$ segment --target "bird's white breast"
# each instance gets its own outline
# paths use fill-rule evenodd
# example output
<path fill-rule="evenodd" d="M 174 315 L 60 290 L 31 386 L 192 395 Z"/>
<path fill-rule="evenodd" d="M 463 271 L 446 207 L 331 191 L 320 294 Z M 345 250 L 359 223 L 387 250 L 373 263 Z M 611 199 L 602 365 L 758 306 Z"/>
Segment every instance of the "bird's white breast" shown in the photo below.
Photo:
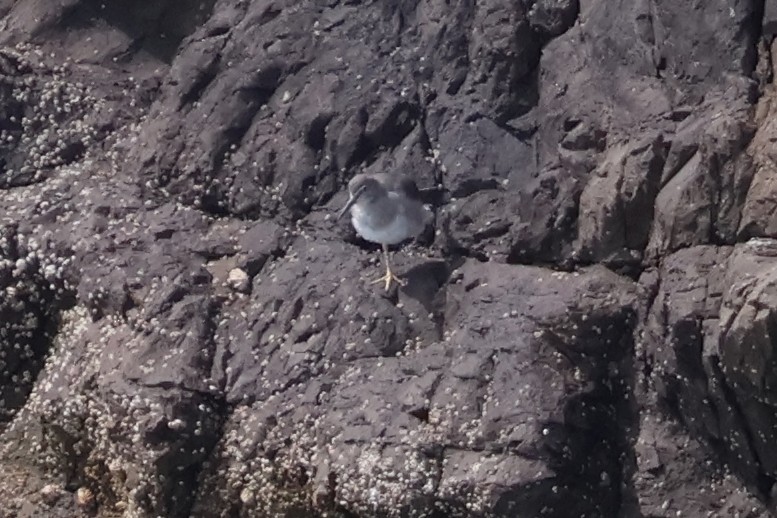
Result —
<path fill-rule="evenodd" d="M 371 218 L 369 211 L 366 210 L 358 203 L 353 206 L 351 211 L 352 217 L 352 223 L 355 229 L 360 236 L 368 241 L 383 244 L 397 244 L 407 239 L 416 235 L 420 232 L 414 229 L 419 225 L 411 225 L 404 213 L 400 211 L 387 223 L 383 225 L 376 224 L 375 218 Z"/>

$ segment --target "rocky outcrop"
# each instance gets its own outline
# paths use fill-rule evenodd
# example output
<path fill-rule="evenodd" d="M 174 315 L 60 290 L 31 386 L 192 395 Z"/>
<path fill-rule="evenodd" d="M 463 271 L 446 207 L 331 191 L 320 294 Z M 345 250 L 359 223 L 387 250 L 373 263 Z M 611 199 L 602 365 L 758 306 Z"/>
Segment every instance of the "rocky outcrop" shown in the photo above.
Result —
<path fill-rule="evenodd" d="M 367 516 L 390 508 L 400 515 L 460 514 L 492 512 L 529 516 L 543 512 L 553 515 L 600 513 L 616 504 L 621 467 L 614 460 L 623 439 L 598 426 L 615 418 L 612 407 L 620 402 L 622 378 L 616 373 L 601 368 L 601 360 L 620 362 L 630 349 L 636 294 L 629 282 L 601 268 L 578 273 L 554 273 L 531 267 L 489 266 L 470 260 L 453 273 L 455 280 L 447 292 L 447 308 L 435 327 L 428 328 L 430 315 L 411 298 L 401 297 L 396 306 L 340 283 L 345 268 L 358 278 L 358 260 L 331 266 L 312 277 L 303 274 L 317 263 L 314 255 L 332 246 L 312 240 L 293 244 L 290 250 L 307 249 L 299 260 L 269 271 L 268 286 L 255 285 L 254 298 L 268 302 L 250 302 L 257 320 L 227 325 L 232 337 L 258 331 L 267 346 L 257 351 L 258 364 L 234 343 L 226 364 L 228 400 L 247 401 L 226 423 L 224 438 L 203 478 L 206 487 L 195 509 L 194 516 L 226 516 L 231 503 L 240 502 L 266 514 L 300 513 L 310 515 L 338 510 Z M 263 312 L 273 308 L 277 316 L 268 329 L 258 330 Z M 348 315 L 344 325 L 326 320 L 333 313 Z M 582 295 L 593 295 L 596 304 Z"/>
<path fill-rule="evenodd" d="M 774 13 L 772 1 L 722 1 L 683 6 L 654 1 L 314 2 L 275 0 L 180 2 L 0 0 L 0 486 L 0 516 L 506 516 L 769 516 L 775 507 L 773 301 L 775 249 L 772 142 Z M 434 188 L 434 228 L 394 256 L 409 285 L 385 294 L 367 282 L 379 270 L 377 250 L 335 219 L 349 177 L 362 172 L 409 172 L 422 188 Z"/>

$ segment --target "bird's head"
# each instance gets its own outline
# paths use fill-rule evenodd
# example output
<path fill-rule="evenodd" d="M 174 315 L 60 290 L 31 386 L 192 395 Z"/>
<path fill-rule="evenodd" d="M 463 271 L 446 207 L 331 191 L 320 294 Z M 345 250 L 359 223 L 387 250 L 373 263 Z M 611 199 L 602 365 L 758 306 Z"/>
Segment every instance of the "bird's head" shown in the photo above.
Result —
<path fill-rule="evenodd" d="M 348 185 L 349 193 L 349 200 L 340 212 L 337 219 L 342 218 L 345 214 L 349 212 L 352 207 L 356 202 L 361 200 L 366 201 L 372 200 L 380 196 L 384 189 L 378 180 L 368 175 L 360 174 L 350 180 Z"/>

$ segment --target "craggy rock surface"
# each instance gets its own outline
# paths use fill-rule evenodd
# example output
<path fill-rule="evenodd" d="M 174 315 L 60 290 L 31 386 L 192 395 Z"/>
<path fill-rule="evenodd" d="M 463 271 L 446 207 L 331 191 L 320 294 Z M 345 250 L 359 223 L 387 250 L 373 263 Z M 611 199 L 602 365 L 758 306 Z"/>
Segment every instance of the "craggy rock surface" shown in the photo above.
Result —
<path fill-rule="evenodd" d="M 770 0 L 687 2 L 604 0 L 379 1 L 217 0 L 180 1 L 0 0 L 0 517 L 510 517 L 772 516 L 777 506 L 777 201 L 777 89 L 773 82 L 777 3 Z M 347 179 L 363 171 L 404 172 L 437 191 L 434 226 L 396 255 L 394 263 L 409 285 L 386 294 L 367 281 L 380 273 L 378 250 L 331 216 L 344 203 Z"/>

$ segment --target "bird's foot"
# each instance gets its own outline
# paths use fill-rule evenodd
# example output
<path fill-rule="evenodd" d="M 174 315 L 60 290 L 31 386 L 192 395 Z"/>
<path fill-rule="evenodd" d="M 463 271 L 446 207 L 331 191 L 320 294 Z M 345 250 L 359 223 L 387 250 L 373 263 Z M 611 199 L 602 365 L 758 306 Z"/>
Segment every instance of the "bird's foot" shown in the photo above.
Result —
<path fill-rule="evenodd" d="M 371 282 L 371 284 L 376 284 L 381 282 L 385 282 L 385 291 L 389 292 L 392 280 L 401 286 L 405 286 L 407 283 L 403 280 L 398 277 L 390 270 L 387 270 L 385 275 Z"/>

